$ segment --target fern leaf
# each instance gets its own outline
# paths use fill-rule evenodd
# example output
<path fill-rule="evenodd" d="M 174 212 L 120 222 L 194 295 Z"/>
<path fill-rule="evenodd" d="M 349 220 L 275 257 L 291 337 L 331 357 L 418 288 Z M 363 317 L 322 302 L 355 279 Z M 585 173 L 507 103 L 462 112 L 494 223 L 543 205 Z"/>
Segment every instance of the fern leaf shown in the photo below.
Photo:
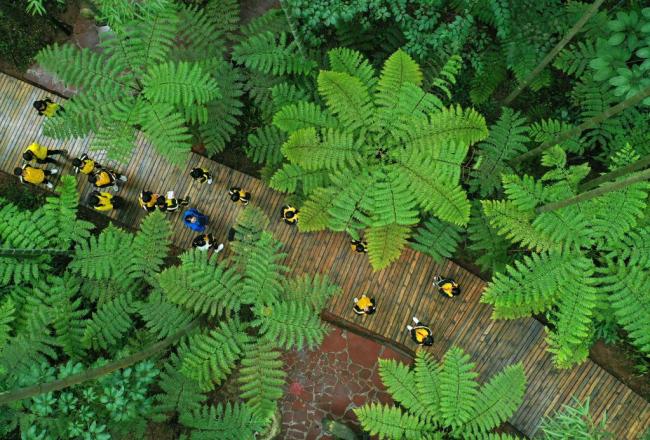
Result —
<path fill-rule="evenodd" d="M 410 228 L 406 226 L 394 224 L 390 224 L 379 227 L 372 227 L 367 230 L 366 237 L 368 244 L 369 259 L 374 270 L 378 270 L 388 266 L 391 263 L 399 258 L 410 234 Z"/>
<path fill-rule="evenodd" d="M 288 280 L 285 284 L 282 297 L 284 301 L 298 301 L 306 303 L 316 312 L 320 311 L 331 297 L 338 295 L 341 291 L 340 287 L 331 283 L 330 278 L 326 275 L 316 274 L 314 275 L 304 274 L 299 277 Z"/>
<path fill-rule="evenodd" d="M 155 334 L 157 338 L 161 340 L 172 335 L 189 324 L 193 318 L 192 314 L 169 302 L 165 299 L 160 291 L 154 291 L 149 297 L 147 302 L 143 302 L 138 309 L 139 314 L 143 317 L 147 329 Z"/>
<path fill-rule="evenodd" d="M 293 193 L 299 190 L 299 184 L 302 185 L 303 192 L 308 193 L 314 189 L 322 186 L 326 184 L 328 180 L 328 175 L 327 171 L 317 169 L 313 170 L 306 170 L 296 164 L 285 163 L 282 168 L 277 171 L 270 180 L 270 187 L 279 191 Z"/>
<path fill-rule="evenodd" d="M 491 430 L 498 427 L 515 413 L 523 401 L 524 394 L 526 387 L 526 378 L 523 365 L 519 363 L 514 365 L 510 365 L 493 377 L 479 389 L 477 397 L 470 420 L 462 428 L 463 433 L 477 436 L 484 436 Z"/>
<path fill-rule="evenodd" d="M 397 100 L 396 99 L 406 84 L 411 84 L 418 87 L 422 85 L 423 76 L 419 66 L 411 57 L 402 50 L 398 50 L 391 55 L 386 61 L 383 66 L 377 88 L 377 106 L 392 107 Z"/>
<path fill-rule="evenodd" d="M 349 75 L 345 73 L 328 71 L 320 71 L 318 78 L 318 91 L 324 98 L 328 108 L 333 114 L 337 116 L 343 126 L 350 130 L 357 130 L 369 125 L 372 117 L 372 106 L 369 92 L 366 86 L 362 83 L 360 79 Z"/>
<path fill-rule="evenodd" d="M 190 440 L 235 440 L 250 439 L 255 437 L 255 433 L 263 430 L 264 425 L 264 421 L 257 418 L 253 411 L 245 404 L 228 402 L 228 403 L 208 407 L 204 406 L 197 410 L 189 412 L 182 413 L 179 420 L 181 424 L 193 430 L 191 435 Z"/>
<path fill-rule="evenodd" d="M 274 126 L 265 125 L 254 131 L 248 135 L 248 143 L 245 147 L 246 155 L 256 163 L 269 165 L 271 166 L 280 164 L 283 160 L 283 156 L 281 151 L 281 147 L 287 139 L 284 133 Z"/>
<path fill-rule="evenodd" d="M 238 258 L 244 270 L 244 278 L 243 285 L 238 293 L 241 303 L 267 305 L 277 301 L 281 293 L 281 282 L 288 268 L 279 264 L 287 255 L 281 252 L 282 244 L 274 239 L 270 233 L 264 231 L 257 242 L 243 249 L 235 248 Z"/>
<path fill-rule="evenodd" d="M 591 60 L 597 57 L 596 48 L 594 42 L 591 40 L 584 40 L 570 45 L 562 50 L 553 61 L 553 66 L 566 74 L 577 78 L 582 77 L 585 71 L 588 67 Z"/>
<path fill-rule="evenodd" d="M 408 366 L 402 363 L 392 359 L 379 359 L 379 374 L 383 384 L 393 399 L 397 402 L 411 414 L 417 417 L 425 423 L 430 423 L 434 416 L 421 398 L 421 394 L 417 393 L 416 388 L 416 384 L 415 373 L 409 370 Z"/>
<path fill-rule="evenodd" d="M 273 120 L 274 125 L 283 131 L 290 133 L 295 131 L 314 127 L 319 128 L 335 128 L 337 124 L 335 119 L 330 115 L 322 110 L 320 106 L 310 102 L 299 101 L 282 107 L 280 111 L 274 115 Z"/>
<path fill-rule="evenodd" d="M 240 5 L 238 0 L 209 0 L 205 6 L 206 13 L 213 21 L 216 27 L 216 31 L 230 41 L 236 40 L 236 36 L 240 29 Z"/>
<path fill-rule="evenodd" d="M 180 372 L 181 362 L 180 358 L 175 353 L 170 356 L 170 360 L 165 363 L 164 369 L 160 376 L 158 384 L 162 392 L 154 396 L 155 402 L 154 410 L 158 413 L 175 413 L 184 414 L 199 410 L 206 397 L 205 395 L 201 394 L 201 390 L 197 383 Z"/>
<path fill-rule="evenodd" d="M 140 229 L 133 240 L 132 247 L 132 254 L 130 262 L 128 276 L 137 279 L 141 278 L 146 280 L 151 284 L 157 273 L 159 273 L 169 252 L 172 232 L 170 223 L 161 212 L 156 212 L 146 216 L 140 224 Z"/>
<path fill-rule="evenodd" d="M 143 108 L 141 121 L 142 125 L 142 130 L 158 152 L 170 162 L 175 165 L 184 166 L 187 160 L 190 148 L 191 136 L 186 126 L 182 114 L 175 111 L 167 105 L 159 104 L 152 104 Z"/>
<path fill-rule="evenodd" d="M 240 323 L 234 321 L 222 322 L 216 330 L 212 330 L 190 337 L 186 342 L 182 343 L 179 349 L 179 355 L 182 360 L 181 372 L 190 378 L 196 380 L 202 390 L 207 391 L 219 384 L 231 373 L 242 354 L 243 347 L 249 340 Z"/>
<path fill-rule="evenodd" d="M 10 298 L 5 298 L 0 307 L 0 351 L 5 344 L 9 337 L 11 330 L 11 323 L 15 320 L 15 316 L 16 310 L 14 304 Z"/>
<path fill-rule="evenodd" d="M 424 350 L 417 350 L 416 354 L 414 370 L 414 376 L 416 389 L 420 399 L 435 422 L 440 419 L 439 415 L 440 411 L 440 375 L 441 367 L 434 359 L 432 355 Z"/>
<path fill-rule="evenodd" d="M 340 173 L 333 176 L 335 186 L 339 188 L 331 202 L 327 210 L 329 221 L 328 227 L 333 230 L 338 231 L 348 231 L 361 228 L 363 226 L 370 224 L 370 218 L 362 209 L 369 201 L 372 195 L 372 188 L 374 181 L 370 175 L 362 171 L 360 174 L 351 172 L 347 173 Z"/>
<path fill-rule="evenodd" d="M 512 258 L 508 253 L 510 246 L 509 242 L 502 236 L 497 233 L 496 229 L 491 226 L 488 219 L 482 212 L 482 210 L 475 205 L 472 209 L 472 213 L 468 227 L 468 233 L 471 244 L 468 246 L 476 257 L 475 263 L 481 266 L 482 270 L 494 271 L 503 271 Z"/>
<path fill-rule="evenodd" d="M 83 344 L 87 347 L 107 349 L 115 347 L 118 342 L 133 328 L 134 323 L 130 315 L 136 311 L 131 293 L 128 292 L 98 307 L 97 311 L 93 313 L 91 320 L 88 322 L 83 337 Z"/>
<path fill-rule="evenodd" d="M 155 103 L 161 104 L 190 106 L 194 104 L 203 104 L 220 97 L 218 83 L 196 63 L 178 62 L 180 63 L 168 62 L 162 64 L 151 66 L 147 74 L 143 79 L 143 93 L 145 97 Z"/>
<path fill-rule="evenodd" d="M 417 251 L 424 253 L 432 257 L 435 261 L 440 262 L 453 256 L 461 239 L 461 229 L 457 226 L 447 222 L 442 221 L 434 217 L 430 217 L 424 221 L 422 225 L 417 228 L 413 241 L 409 243 L 409 246 Z"/>
<path fill-rule="evenodd" d="M 330 216 L 328 213 L 328 209 L 337 195 L 335 188 L 330 187 L 328 188 L 316 188 L 311 194 L 300 210 L 300 220 L 298 224 L 298 229 L 302 232 L 312 232 L 322 230 L 326 228 L 330 221 Z"/>
<path fill-rule="evenodd" d="M 510 201 L 519 209 L 523 211 L 533 209 L 544 202 L 546 198 L 545 189 L 541 183 L 530 176 L 526 175 L 522 177 L 514 174 L 508 174 L 502 176 L 504 190 Z"/>
<path fill-rule="evenodd" d="M 450 426 L 456 428 L 468 422 L 474 412 L 477 402 L 478 391 L 477 390 L 477 384 L 475 380 L 478 375 L 474 370 L 475 365 L 469 361 L 469 357 L 460 348 L 452 347 L 445 355 L 443 364 L 440 374 L 440 407 L 441 417 L 446 426 Z"/>
<path fill-rule="evenodd" d="M 274 349 L 269 344 L 258 342 L 254 347 L 248 348 L 245 355 L 242 359 L 239 380 L 240 396 L 246 403 L 257 417 L 263 420 L 268 419 L 276 409 L 277 402 L 283 395 L 285 380 L 287 374 L 282 368 L 284 363 L 280 357 L 280 352 Z"/>
<path fill-rule="evenodd" d="M 259 329 L 260 334 L 264 335 L 264 339 L 269 345 L 280 348 L 289 349 L 295 348 L 299 350 L 305 347 L 312 348 L 320 343 L 324 338 L 326 331 L 317 313 L 313 311 L 311 307 L 303 302 L 287 301 L 266 306 L 260 305 L 253 308 L 256 318 L 251 324 Z"/>
<path fill-rule="evenodd" d="M 369 91 L 373 89 L 377 82 L 374 69 L 370 63 L 366 60 L 360 52 L 347 48 L 342 47 L 332 49 L 327 53 L 330 68 L 332 71 L 345 73 L 351 76 L 359 78 Z"/>
<path fill-rule="evenodd" d="M 74 359 L 83 359 L 86 354 L 84 348 L 82 341 L 84 337 L 84 321 L 87 311 L 81 307 L 82 302 L 82 298 L 77 296 L 79 289 L 76 278 L 67 276 L 69 277 L 50 277 L 51 287 L 48 292 L 49 296 L 49 301 L 54 311 L 53 324 L 57 340 L 66 354 Z"/>
<path fill-rule="evenodd" d="M 372 436 L 377 435 L 381 439 L 394 439 L 417 440 L 422 439 L 427 430 L 424 423 L 417 417 L 404 412 L 398 407 L 386 406 L 374 403 L 353 409 L 364 430 L 369 432 Z"/>
<path fill-rule="evenodd" d="M 403 178 L 398 169 L 393 168 L 385 172 L 380 170 L 373 175 L 374 181 L 373 190 L 370 198 L 364 207 L 371 217 L 371 225 L 374 227 L 380 227 L 393 224 L 402 225 L 411 225 L 415 224 L 419 221 L 416 201 L 410 189 L 408 180 Z"/>
<path fill-rule="evenodd" d="M 116 256 L 121 255 L 130 255 L 130 249 L 132 245 L 133 239 L 132 235 L 113 227 L 108 227 L 98 237 L 93 236 L 86 242 L 80 243 L 75 249 L 74 259 L 69 266 L 72 271 L 92 280 L 107 280 L 121 275 L 121 271 L 125 268 L 125 260 Z"/>
<path fill-rule="evenodd" d="M 234 60 L 250 69 L 258 71 L 265 74 L 272 74 L 278 76 L 287 74 L 308 75 L 316 67 L 316 63 L 303 57 L 294 47 L 288 44 L 288 36 L 284 33 L 275 34 L 272 32 L 269 31 L 249 36 L 233 49 L 232 56 Z"/>
<path fill-rule="evenodd" d="M 452 55 L 438 73 L 437 77 L 432 81 L 431 86 L 436 88 L 442 92 L 449 99 L 451 99 L 452 95 L 450 88 L 451 87 L 456 84 L 456 77 L 460 71 L 462 66 L 462 58 L 458 55 Z"/>

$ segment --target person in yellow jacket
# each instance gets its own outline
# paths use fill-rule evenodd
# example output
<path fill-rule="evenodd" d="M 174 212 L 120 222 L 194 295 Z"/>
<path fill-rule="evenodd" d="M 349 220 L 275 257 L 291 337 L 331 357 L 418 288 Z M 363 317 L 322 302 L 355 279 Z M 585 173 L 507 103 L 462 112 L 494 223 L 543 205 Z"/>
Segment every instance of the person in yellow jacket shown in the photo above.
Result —
<path fill-rule="evenodd" d="M 119 209 L 122 205 L 122 199 L 107 192 L 93 191 L 89 196 L 87 200 L 89 205 L 96 211 L 109 211 L 115 209 Z"/>
<path fill-rule="evenodd" d="M 207 182 L 208 185 L 212 184 L 213 180 L 213 176 L 206 168 L 196 167 L 191 170 L 190 175 L 193 179 L 195 181 L 202 184 Z"/>
<path fill-rule="evenodd" d="M 23 159 L 28 162 L 35 161 L 40 164 L 53 163 L 57 163 L 57 161 L 50 156 L 57 155 L 66 155 L 66 150 L 49 149 L 46 147 L 34 142 L 27 147 L 23 154 Z"/>
<path fill-rule="evenodd" d="M 366 241 L 358 240 L 351 240 L 350 242 L 351 248 L 354 252 L 361 253 L 367 253 L 368 251 L 367 246 L 367 242 Z"/>
<path fill-rule="evenodd" d="M 433 345 L 433 341 L 434 342 L 431 329 L 425 324 L 421 323 L 417 317 L 413 317 L 414 326 L 408 325 L 406 327 L 408 332 L 410 332 L 412 340 L 418 344 L 418 345 L 429 346 Z"/>
<path fill-rule="evenodd" d="M 145 211 L 150 212 L 155 211 L 157 205 L 160 198 L 164 201 L 164 197 L 150 191 L 144 190 L 139 194 L 139 204 Z"/>
<path fill-rule="evenodd" d="M 33 106 L 37 111 L 40 116 L 52 117 L 59 111 L 64 111 L 63 107 L 58 104 L 54 102 L 48 97 L 43 100 L 38 100 L 33 102 Z"/>
<path fill-rule="evenodd" d="M 440 294 L 446 297 L 452 298 L 459 295 L 461 293 L 461 289 L 454 279 L 437 276 L 434 276 L 433 280 L 433 284 L 437 287 Z"/>
<path fill-rule="evenodd" d="M 88 155 L 84 153 L 78 158 L 73 159 L 72 163 L 75 173 L 80 173 L 88 175 L 92 173 L 97 172 L 102 168 L 100 164 L 91 159 Z"/>
<path fill-rule="evenodd" d="M 299 211 L 294 207 L 286 205 L 281 208 L 281 214 L 282 220 L 286 223 L 290 225 L 295 225 L 298 221 L 299 215 Z"/>
<path fill-rule="evenodd" d="M 59 173 L 57 169 L 48 170 L 44 170 L 39 168 L 33 167 L 28 164 L 26 164 L 21 167 L 15 167 L 14 174 L 19 177 L 22 183 L 31 183 L 36 185 L 43 184 L 49 189 L 53 189 L 53 184 L 46 178 L 50 176 Z"/>
<path fill-rule="evenodd" d="M 368 298 L 365 293 L 359 298 L 353 298 L 354 304 L 353 309 L 356 314 L 361 315 L 370 315 L 376 312 L 376 302 L 374 298 Z"/>
<path fill-rule="evenodd" d="M 231 187 L 229 190 L 229 195 L 231 200 L 236 203 L 239 202 L 244 205 L 248 204 L 251 198 L 250 192 L 245 191 L 238 187 Z"/>
<path fill-rule="evenodd" d="M 119 187 L 116 181 L 126 182 L 127 180 L 126 176 L 120 174 L 110 170 L 101 169 L 96 172 L 88 176 L 89 182 L 93 184 L 97 188 L 101 189 L 111 187 L 115 191 L 119 191 Z"/>

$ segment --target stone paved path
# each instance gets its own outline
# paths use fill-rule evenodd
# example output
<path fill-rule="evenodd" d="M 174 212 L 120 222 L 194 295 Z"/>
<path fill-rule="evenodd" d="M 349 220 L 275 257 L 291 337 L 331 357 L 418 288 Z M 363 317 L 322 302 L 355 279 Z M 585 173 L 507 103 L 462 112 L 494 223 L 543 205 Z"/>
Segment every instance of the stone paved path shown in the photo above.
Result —
<path fill-rule="evenodd" d="M 359 427 L 352 409 L 369 401 L 393 402 L 385 391 L 378 374 L 378 358 L 396 359 L 405 363 L 410 363 L 410 359 L 373 341 L 340 329 L 333 329 L 318 348 L 312 351 L 289 352 L 285 356 L 285 368 L 288 372 L 287 391 L 281 403 L 281 410 L 283 415 L 281 440 L 333 440 L 333 437 L 324 434 L 321 429 L 321 420 L 326 417 L 342 421 L 351 426 Z"/>

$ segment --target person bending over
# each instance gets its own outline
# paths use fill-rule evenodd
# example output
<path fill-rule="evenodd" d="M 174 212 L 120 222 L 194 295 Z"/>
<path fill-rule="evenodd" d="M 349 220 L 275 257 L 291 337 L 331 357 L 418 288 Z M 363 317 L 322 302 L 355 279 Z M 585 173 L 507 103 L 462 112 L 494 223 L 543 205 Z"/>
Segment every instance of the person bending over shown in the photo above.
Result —
<path fill-rule="evenodd" d="M 410 332 L 412 340 L 419 345 L 424 346 L 431 346 L 434 342 L 431 329 L 425 324 L 421 323 L 417 317 L 412 317 L 414 325 L 407 325 L 406 328 Z"/>
<path fill-rule="evenodd" d="M 30 162 L 34 161 L 40 164 L 53 163 L 58 163 L 55 159 L 50 156 L 57 155 L 65 155 L 67 150 L 57 149 L 50 149 L 35 142 L 27 147 L 22 156 L 25 161 Z"/>
<path fill-rule="evenodd" d="M 43 184 L 49 189 L 53 189 L 53 185 L 47 178 L 50 176 L 58 173 L 58 169 L 45 170 L 25 164 L 21 167 L 14 168 L 14 174 L 19 177 L 21 183 L 30 183 L 36 185 Z"/>

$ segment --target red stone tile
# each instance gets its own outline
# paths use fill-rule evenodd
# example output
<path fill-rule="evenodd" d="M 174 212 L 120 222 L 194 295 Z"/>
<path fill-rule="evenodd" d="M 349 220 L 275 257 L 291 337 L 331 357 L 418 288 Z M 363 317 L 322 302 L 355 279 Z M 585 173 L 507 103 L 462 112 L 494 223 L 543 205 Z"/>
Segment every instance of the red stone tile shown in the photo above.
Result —
<path fill-rule="evenodd" d="M 318 350 L 321 352 L 338 352 L 346 348 L 346 339 L 342 338 L 342 333 L 340 329 L 335 329 L 327 335 L 321 344 Z"/>

